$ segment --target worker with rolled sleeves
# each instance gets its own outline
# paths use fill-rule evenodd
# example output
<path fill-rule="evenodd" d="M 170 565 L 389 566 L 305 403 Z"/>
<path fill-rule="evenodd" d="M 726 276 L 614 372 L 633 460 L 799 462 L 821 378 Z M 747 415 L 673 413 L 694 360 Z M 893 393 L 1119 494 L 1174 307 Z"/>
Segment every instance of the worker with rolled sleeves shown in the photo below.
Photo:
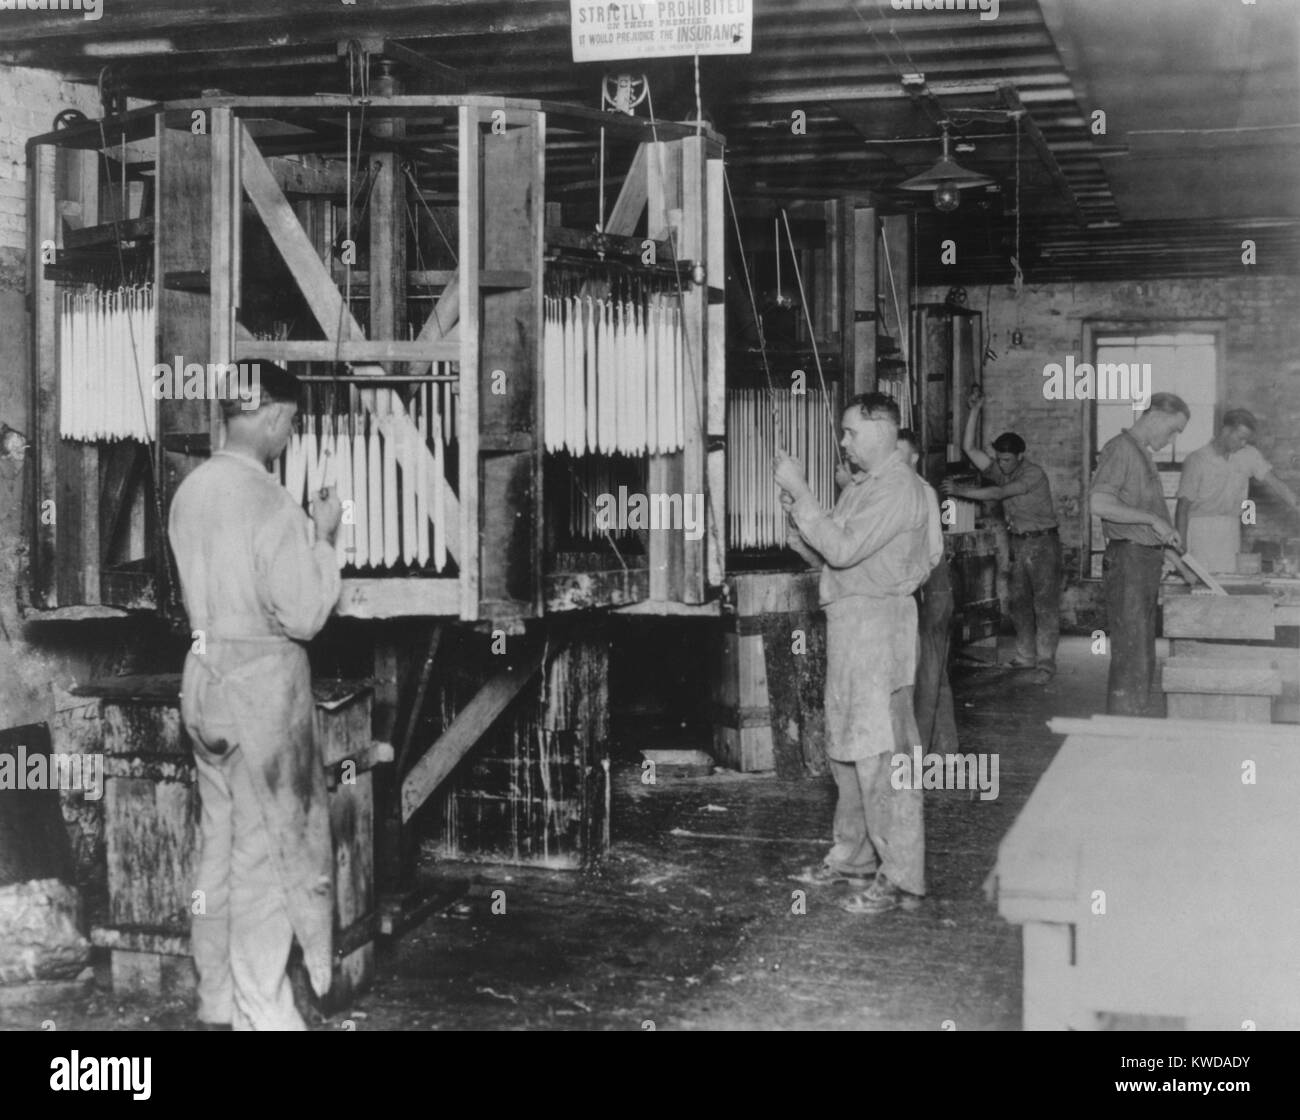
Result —
<path fill-rule="evenodd" d="M 831 513 L 822 509 L 809 488 L 799 463 L 785 455 L 775 459 L 775 478 L 793 526 L 788 544 L 821 571 L 819 596 L 827 618 L 827 671 L 825 705 L 829 762 L 838 790 L 831 849 L 823 862 L 797 878 L 817 884 L 845 881 L 871 884 L 841 904 L 851 912 L 865 915 L 918 907 L 925 892 L 923 798 L 921 789 L 896 788 L 891 780 L 891 760 L 920 741 L 912 707 L 917 655 L 917 608 L 912 596 L 942 555 L 942 536 L 936 503 L 927 500 L 926 487 L 898 447 L 899 411 L 890 397 L 871 392 L 852 399 L 842 415 L 842 446 L 849 464 L 859 471 L 843 489 Z"/>
<path fill-rule="evenodd" d="M 914 712 L 919 734 L 919 742 L 925 752 L 943 754 L 957 752 L 958 746 L 954 702 L 948 670 L 948 659 L 954 604 L 950 568 L 942 551 L 937 562 L 924 582 L 915 593 L 918 605 L 918 658 L 914 694 Z M 912 468 L 916 470 L 920 459 L 920 439 L 911 429 L 899 429 L 898 447 Z M 834 472 L 839 490 L 849 485 L 858 473 L 841 463 Z M 926 498 L 934 507 L 934 516 L 938 518 L 938 500 L 933 488 L 926 483 Z"/>
<path fill-rule="evenodd" d="M 1162 715 L 1159 693 L 1153 691 L 1157 608 L 1165 547 L 1181 548 L 1181 536 L 1169 519 L 1167 504 L 1153 456 L 1185 428 L 1191 416 L 1186 402 L 1172 393 L 1155 393 L 1140 419 L 1105 444 L 1093 476 L 1090 494 L 1091 512 L 1100 518 L 1106 542 L 1103 573 L 1110 651 L 1107 714 L 1155 717 Z"/>
<path fill-rule="evenodd" d="M 1184 461 L 1177 496 L 1176 527 L 1189 552 L 1213 573 L 1236 573 L 1241 544 L 1243 513 L 1251 479 L 1255 479 L 1295 512 L 1300 512 L 1298 497 L 1274 474 L 1269 463 L 1252 444 L 1258 425 L 1254 416 L 1246 410 L 1236 409 L 1225 412 L 1218 435 L 1208 444 L 1191 453 Z"/>
<path fill-rule="evenodd" d="M 182 675 L 182 715 L 195 755 L 201 807 L 200 842 L 191 942 L 198 974 L 199 1023 L 214 1028 L 304 1030 L 285 969 L 296 935 L 313 988 L 321 996 L 329 989 L 332 962 L 333 868 L 327 796 L 320 756 L 312 735 L 313 701 L 306 643 L 322 628 L 338 601 L 340 581 L 334 544 L 342 508 L 333 490 L 316 494 L 310 519 L 268 469 L 287 446 L 296 410 L 298 383 L 285 369 L 260 361 L 251 400 L 223 399 L 226 445 L 185 479 L 172 502 L 168 530 L 191 628 L 197 633 Z"/>
<path fill-rule="evenodd" d="M 969 400 L 970 410 L 963 438 L 963 450 L 979 471 L 995 483 L 991 486 L 966 487 L 943 481 L 943 494 L 964 499 L 1001 501 L 1007 522 L 1011 551 L 1009 581 L 1010 610 L 1017 637 L 1017 650 L 1011 666 L 1033 670 L 1033 682 L 1044 685 L 1054 678 L 1060 635 L 1060 605 L 1062 550 L 1050 484 L 1044 469 L 1025 458 L 1026 442 L 1014 432 L 1002 433 L 985 452 L 976 445 L 975 433 L 984 402 L 981 390 L 975 386 Z"/>

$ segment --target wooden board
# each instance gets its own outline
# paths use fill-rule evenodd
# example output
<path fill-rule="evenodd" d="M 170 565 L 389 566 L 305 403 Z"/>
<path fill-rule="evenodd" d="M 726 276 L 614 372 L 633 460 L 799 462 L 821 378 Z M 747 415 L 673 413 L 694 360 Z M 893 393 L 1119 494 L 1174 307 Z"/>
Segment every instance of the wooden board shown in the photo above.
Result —
<path fill-rule="evenodd" d="M 1168 595 L 1164 598 L 1162 636 L 1172 638 L 1202 638 L 1272 640 L 1275 634 L 1274 598 L 1269 594 L 1213 595 Z"/>
<path fill-rule="evenodd" d="M 1179 720 L 1232 721 L 1267 724 L 1271 722 L 1273 704 L 1269 696 L 1235 695 L 1218 695 L 1195 693 L 1166 692 L 1166 710 L 1168 718 Z"/>
<path fill-rule="evenodd" d="M 1219 659 L 1211 660 L 1203 658 L 1170 658 L 1163 663 L 1161 671 L 1161 689 L 1167 693 L 1191 693 L 1232 696 L 1265 697 L 1280 695 L 1282 690 L 1281 675 L 1271 664 L 1254 661 L 1236 662 Z"/>

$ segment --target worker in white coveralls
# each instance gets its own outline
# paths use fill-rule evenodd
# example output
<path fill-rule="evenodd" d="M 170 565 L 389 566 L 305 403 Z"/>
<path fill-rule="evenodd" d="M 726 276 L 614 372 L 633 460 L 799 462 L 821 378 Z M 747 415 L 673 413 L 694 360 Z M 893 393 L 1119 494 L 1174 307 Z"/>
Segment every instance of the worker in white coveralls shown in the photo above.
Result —
<path fill-rule="evenodd" d="M 333 895 L 331 841 L 324 774 L 312 733 L 313 700 L 306 643 L 322 628 L 339 598 L 340 582 L 334 542 L 341 516 L 341 503 L 331 490 L 315 495 L 310 519 L 267 467 L 286 448 L 297 407 L 298 381 L 279 367 L 260 361 L 250 399 L 222 399 L 226 445 L 184 480 L 171 503 L 169 536 L 195 641 L 184 665 L 181 713 L 194 748 L 201 805 L 200 846 L 191 942 L 199 979 L 199 1023 L 238 1030 L 305 1030 L 285 969 L 296 934 L 313 988 L 322 996 L 330 987 Z"/>
<path fill-rule="evenodd" d="M 825 709 L 830 765 L 838 790 L 831 849 L 823 862 L 796 877 L 800 881 L 828 885 L 842 880 L 867 888 L 840 903 L 851 914 L 877 914 L 900 908 L 915 910 L 925 892 L 923 798 L 921 789 L 897 788 L 891 780 L 895 752 L 908 754 L 920 740 L 913 709 L 913 689 L 918 657 L 918 621 L 914 593 L 942 557 L 943 543 L 938 506 L 898 445 L 899 410 L 884 394 L 870 393 L 853 398 L 844 412 L 842 446 L 853 473 L 830 514 L 821 508 L 795 459 L 778 456 L 774 475 L 794 528 L 787 543 L 821 570 L 819 598 L 827 617 L 827 671 Z"/>

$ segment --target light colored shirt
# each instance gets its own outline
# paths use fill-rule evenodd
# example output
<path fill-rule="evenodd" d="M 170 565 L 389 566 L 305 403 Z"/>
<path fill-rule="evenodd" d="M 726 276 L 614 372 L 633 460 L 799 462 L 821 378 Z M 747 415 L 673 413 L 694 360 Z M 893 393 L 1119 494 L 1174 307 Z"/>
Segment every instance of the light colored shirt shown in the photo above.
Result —
<path fill-rule="evenodd" d="M 1092 480 L 1091 493 L 1109 493 L 1126 506 L 1147 511 L 1165 521 L 1169 522 L 1169 512 L 1158 473 L 1151 456 L 1126 429 L 1105 444 Z M 1105 540 L 1129 540 L 1142 545 L 1159 546 L 1161 542 L 1151 525 L 1115 522 L 1102 518 L 1102 524 Z"/>
<path fill-rule="evenodd" d="M 1191 502 L 1190 513 L 1192 517 L 1226 516 L 1239 517 L 1242 511 L 1242 504 L 1248 496 L 1250 479 L 1264 479 L 1272 469 L 1256 447 L 1246 446 L 1224 458 L 1211 443 L 1191 453 L 1184 461 L 1177 497 Z"/>
<path fill-rule="evenodd" d="M 1005 497 L 1001 500 L 1010 531 L 1014 533 L 1025 533 L 1053 528 L 1058 524 L 1047 473 L 1039 466 L 1026 459 L 1019 462 L 1015 470 L 1009 473 L 1004 472 L 995 459 L 984 475 L 1000 487 L 1013 482 L 1026 482 L 1029 488 L 1025 493 Z"/>
<path fill-rule="evenodd" d="M 841 493 L 832 512 L 826 513 L 811 495 L 802 496 L 790 512 L 802 538 L 824 561 L 820 581 L 820 601 L 823 606 L 854 596 L 872 598 L 909 595 L 926 579 L 943 554 L 943 536 L 937 499 L 933 490 L 910 466 L 897 449 L 874 472 L 855 476 Z"/>
<path fill-rule="evenodd" d="M 306 642 L 322 628 L 338 600 L 341 585 L 335 548 L 324 541 L 315 542 L 312 522 L 277 479 L 251 458 L 220 450 L 183 480 L 172 501 L 168 530 L 191 627 L 211 638 L 283 637 Z"/>

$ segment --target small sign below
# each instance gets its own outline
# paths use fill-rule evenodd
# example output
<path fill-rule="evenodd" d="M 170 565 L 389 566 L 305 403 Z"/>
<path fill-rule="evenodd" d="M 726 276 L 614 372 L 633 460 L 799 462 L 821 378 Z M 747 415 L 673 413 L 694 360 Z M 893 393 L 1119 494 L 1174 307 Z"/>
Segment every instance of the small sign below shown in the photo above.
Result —
<path fill-rule="evenodd" d="M 575 63 L 623 59 L 646 59 L 692 55 L 747 54 L 752 52 L 753 0 L 626 0 L 622 2 L 601 2 L 597 0 L 570 0 L 572 49 Z"/>

